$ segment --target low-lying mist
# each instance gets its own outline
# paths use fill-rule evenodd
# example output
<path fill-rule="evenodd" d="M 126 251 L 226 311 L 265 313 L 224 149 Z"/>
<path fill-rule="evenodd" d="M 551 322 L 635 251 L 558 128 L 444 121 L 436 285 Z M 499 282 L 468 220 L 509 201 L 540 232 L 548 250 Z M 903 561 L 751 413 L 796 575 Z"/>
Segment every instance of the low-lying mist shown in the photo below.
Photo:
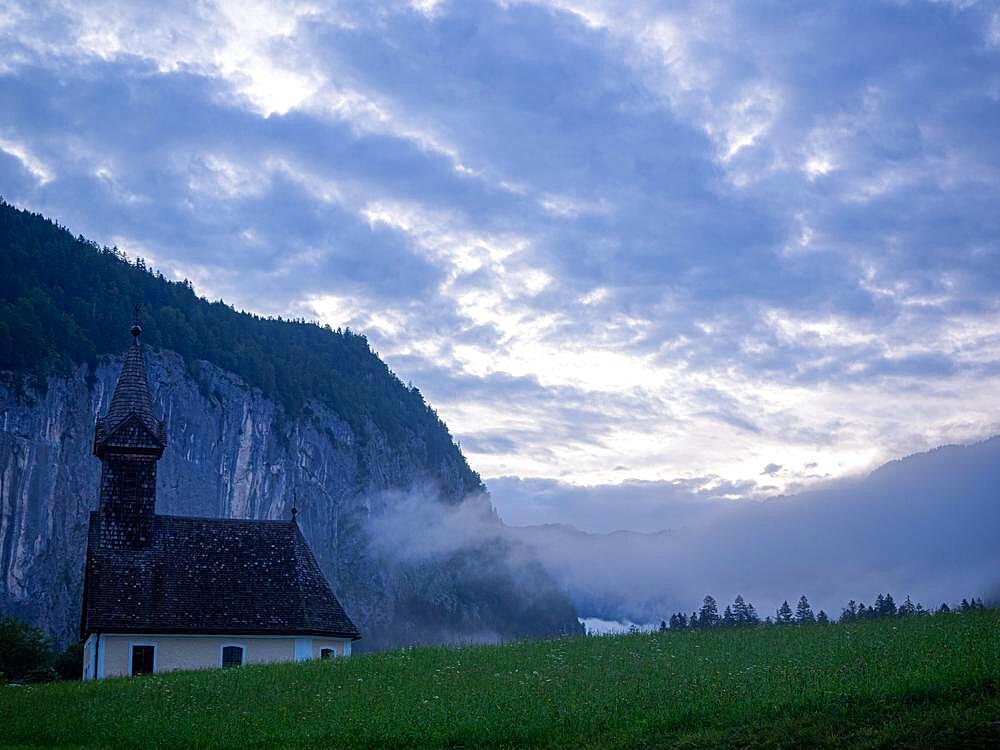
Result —
<path fill-rule="evenodd" d="M 759 502 L 704 500 L 719 504 L 699 522 L 690 522 L 682 529 L 650 533 L 622 531 L 606 534 L 585 533 L 566 525 L 508 527 L 500 522 L 486 497 L 476 496 L 458 506 L 441 504 L 427 491 L 387 504 L 394 509 L 370 523 L 374 542 L 386 557 L 411 567 L 446 561 L 475 549 L 481 554 L 467 575 L 487 577 L 495 566 L 503 567 L 506 585 L 524 586 L 524 595 L 538 604 L 539 564 L 571 598 L 579 616 L 640 623 L 657 623 L 675 611 L 692 611 L 709 592 L 724 606 L 738 594 L 754 603 L 763 618 L 785 599 L 793 603 L 801 594 L 835 618 L 849 598 L 870 603 L 879 592 L 890 592 L 900 600 L 908 594 L 930 608 L 968 596 L 996 597 L 1000 590 L 1000 437 L 970 446 L 951 446 L 888 463 L 863 479 L 842 481 L 817 491 Z"/>
<path fill-rule="evenodd" d="M 384 579 L 380 585 L 395 594 L 369 615 L 363 648 L 377 648 L 389 645 L 445 643 L 494 642 L 534 636 L 549 636 L 582 633 L 571 600 L 530 549 L 499 521 L 486 494 L 470 495 L 460 504 L 445 502 L 431 486 L 403 492 L 389 491 L 371 498 L 372 513 L 364 529 L 370 561 L 366 568 Z M 364 579 L 365 571 L 358 571 L 358 578 Z"/>

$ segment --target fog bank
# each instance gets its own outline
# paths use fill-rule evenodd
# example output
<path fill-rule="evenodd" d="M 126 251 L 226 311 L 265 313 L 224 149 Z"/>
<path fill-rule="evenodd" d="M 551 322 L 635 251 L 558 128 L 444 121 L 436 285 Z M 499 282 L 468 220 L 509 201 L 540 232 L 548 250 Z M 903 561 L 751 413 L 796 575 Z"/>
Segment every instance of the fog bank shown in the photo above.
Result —
<path fill-rule="evenodd" d="M 864 479 L 838 482 L 822 490 L 757 502 L 714 503 L 701 519 L 688 509 L 695 498 L 683 498 L 685 527 L 656 533 L 617 532 L 605 534 L 587 534 L 569 526 L 549 525 L 512 528 L 571 595 L 581 617 L 652 623 L 678 610 L 690 612 L 708 592 L 723 606 L 739 594 L 755 604 L 763 618 L 785 599 L 792 601 L 806 593 L 815 607 L 835 616 L 850 598 L 871 602 L 878 593 L 888 591 L 900 599 L 907 594 L 931 608 L 969 595 L 996 596 L 1000 582 L 1000 436 L 974 445 L 944 447 L 883 465 Z"/>

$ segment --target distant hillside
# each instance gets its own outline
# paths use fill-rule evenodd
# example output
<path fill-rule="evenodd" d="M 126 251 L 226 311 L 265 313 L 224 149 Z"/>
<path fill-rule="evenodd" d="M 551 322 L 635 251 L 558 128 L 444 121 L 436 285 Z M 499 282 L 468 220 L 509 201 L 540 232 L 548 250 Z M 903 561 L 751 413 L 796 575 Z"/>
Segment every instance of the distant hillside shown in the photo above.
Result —
<path fill-rule="evenodd" d="M 141 265 L 129 263 L 117 252 L 77 236 L 45 218 L 0 201 L 0 369 L 27 375 L 37 387 L 44 390 L 48 375 L 68 375 L 79 363 L 94 368 L 100 355 L 121 353 L 135 303 L 141 303 L 144 342 L 179 353 L 191 368 L 204 360 L 235 374 L 296 417 L 310 400 L 324 404 L 349 425 L 360 440 L 369 438 L 369 420 L 396 450 L 415 452 L 412 459 L 431 468 L 451 462 L 460 468 L 466 493 L 483 489 L 480 478 L 467 464 L 442 421 L 425 402 L 417 387 L 406 387 L 371 350 L 365 336 L 299 321 L 263 318 L 238 311 L 221 302 L 208 302 L 195 294 L 189 282 L 173 282 Z M 420 433 L 419 443 L 409 439 Z"/>
<path fill-rule="evenodd" d="M 759 502 L 717 502 L 720 508 L 705 521 L 669 532 L 592 534 L 563 526 L 540 526 L 512 529 L 512 533 L 533 549 L 570 595 L 582 617 L 657 623 L 677 611 L 689 612 L 699 606 L 704 595 L 711 594 L 724 606 L 740 594 L 756 605 L 762 616 L 773 613 L 779 603 L 807 594 L 814 606 L 836 616 L 851 598 L 871 603 L 878 592 L 889 591 L 933 607 L 971 595 L 1000 600 L 1000 436 L 971 445 L 946 446 L 890 462 L 861 479 L 841 480 L 823 489 Z"/>
<path fill-rule="evenodd" d="M 41 627 L 63 645 L 77 638 L 87 515 L 97 504 L 99 462 L 90 454 L 95 417 L 106 410 L 127 344 L 132 303 L 141 302 L 151 388 L 157 411 L 167 419 L 168 447 L 158 467 L 158 513 L 239 518 L 288 518 L 292 506 L 299 508 L 299 523 L 341 601 L 363 632 L 360 649 L 414 643 L 481 641 L 580 632 L 573 606 L 542 567 L 515 540 L 505 538 L 478 475 L 472 471 L 445 427 L 415 388 L 405 387 L 369 348 L 365 337 L 301 322 L 264 319 L 197 298 L 189 284 L 172 282 L 67 232 L 43 218 L 0 203 L 0 611 Z M 488 538 L 469 539 L 448 519 L 471 516 L 493 531 Z"/>

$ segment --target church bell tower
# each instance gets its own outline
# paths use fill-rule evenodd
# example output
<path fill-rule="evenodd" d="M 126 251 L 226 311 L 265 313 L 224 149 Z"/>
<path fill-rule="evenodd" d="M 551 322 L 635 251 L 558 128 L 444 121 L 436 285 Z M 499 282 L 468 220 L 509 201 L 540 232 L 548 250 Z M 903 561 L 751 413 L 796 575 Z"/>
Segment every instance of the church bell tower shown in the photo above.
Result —
<path fill-rule="evenodd" d="M 133 340 L 125 355 L 122 371 L 115 388 L 107 414 L 96 420 L 93 452 L 102 462 L 99 509 L 101 545 L 117 549 L 142 549 L 150 544 L 155 511 L 156 489 L 156 466 L 166 445 L 165 423 L 155 416 L 147 378 L 141 341 L 142 329 L 138 321 L 138 305 L 131 331 Z"/>

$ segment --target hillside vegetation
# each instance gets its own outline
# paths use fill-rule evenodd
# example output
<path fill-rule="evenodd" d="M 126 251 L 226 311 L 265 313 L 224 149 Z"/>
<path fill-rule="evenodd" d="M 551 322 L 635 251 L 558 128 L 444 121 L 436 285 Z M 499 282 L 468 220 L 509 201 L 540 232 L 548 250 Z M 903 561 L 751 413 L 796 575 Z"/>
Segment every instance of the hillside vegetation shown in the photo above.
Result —
<path fill-rule="evenodd" d="M 18 209 L 0 200 L 0 370 L 13 371 L 44 391 L 47 376 L 65 374 L 76 364 L 94 365 L 100 355 L 121 353 L 127 344 L 133 304 L 141 304 L 145 343 L 180 353 L 195 372 L 200 359 L 234 373 L 297 416 L 311 400 L 325 404 L 349 424 L 360 440 L 367 438 L 369 419 L 400 449 L 410 451 L 419 442 L 421 464 L 432 468 L 453 462 L 463 467 L 466 492 L 481 489 L 480 477 L 469 468 L 442 421 L 426 403 L 417 388 L 404 385 L 371 350 L 365 336 L 300 321 L 264 318 L 235 310 L 227 304 L 199 299 L 188 282 L 173 282 L 145 267 L 141 260 L 131 264 L 117 251 L 77 237 L 42 216 Z"/>
<path fill-rule="evenodd" d="M 18 746 L 297 747 L 708 747 L 894 747 L 993 746 L 1000 741 L 1000 613 L 990 611 L 838 624 L 587 637 L 452 649 L 426 648 L 371 654 L 340 661 L 250 667 L 107 681 L 4 688 L 0 694 L 0 742 Z"/>

